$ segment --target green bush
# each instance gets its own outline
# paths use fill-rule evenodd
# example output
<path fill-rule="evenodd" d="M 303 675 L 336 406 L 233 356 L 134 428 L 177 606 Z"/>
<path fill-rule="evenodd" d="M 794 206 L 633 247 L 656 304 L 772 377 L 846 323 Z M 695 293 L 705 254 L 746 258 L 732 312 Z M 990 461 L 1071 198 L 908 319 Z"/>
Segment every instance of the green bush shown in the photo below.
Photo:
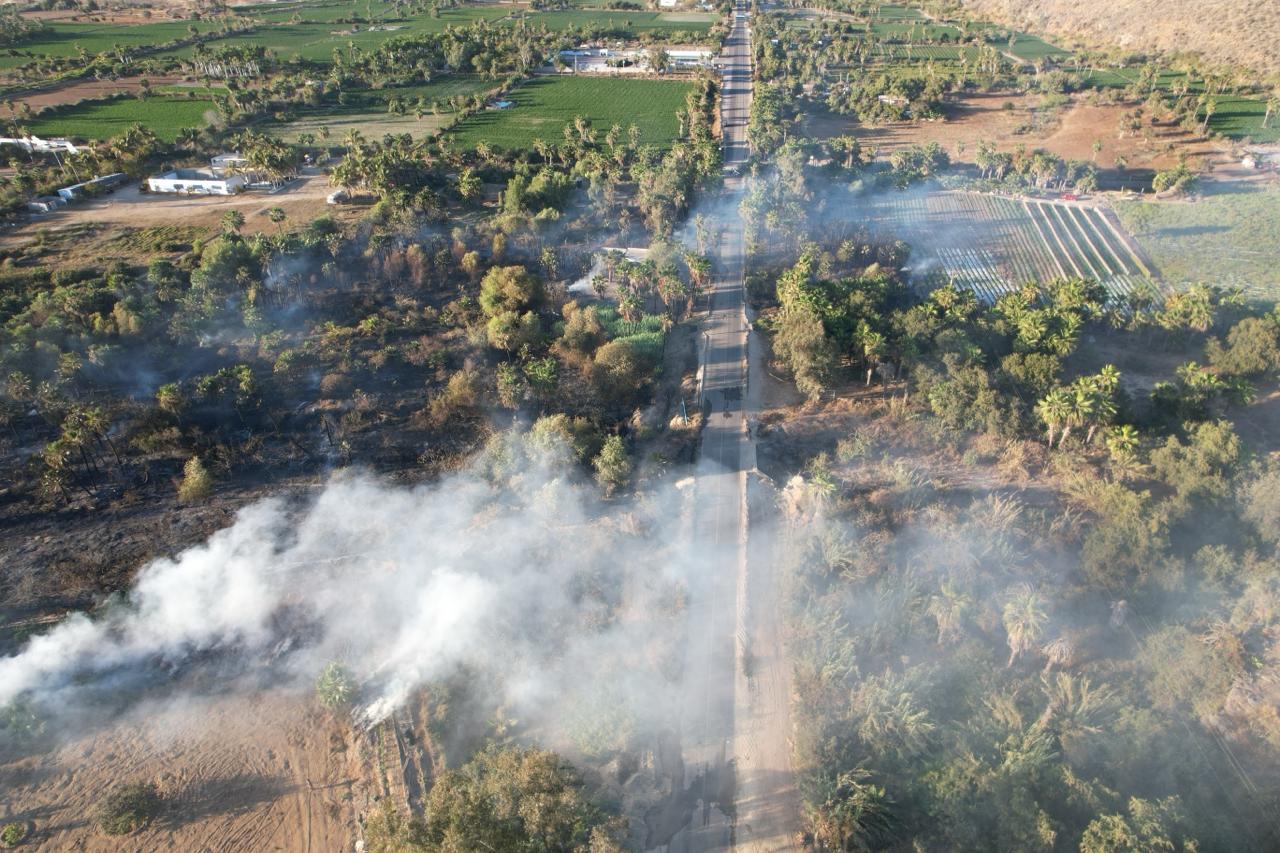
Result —
<path fill-rule="evenodd" d="M 153 783 L 132 783 L 113 790 L 102 800 L 99 807 L 98 822 L 103 831 L 110 835 L 122 835 L 131 833 L 147 826 L 158 813 L 161 801 L 158 790 Z"/>
<path fill-rule="evenodd" d="M 27 836 L 27 825 L 17 822 L 10 822 L 0 828 L 0 846 L 7 848 L 11 848 L 16 846 Z"/>

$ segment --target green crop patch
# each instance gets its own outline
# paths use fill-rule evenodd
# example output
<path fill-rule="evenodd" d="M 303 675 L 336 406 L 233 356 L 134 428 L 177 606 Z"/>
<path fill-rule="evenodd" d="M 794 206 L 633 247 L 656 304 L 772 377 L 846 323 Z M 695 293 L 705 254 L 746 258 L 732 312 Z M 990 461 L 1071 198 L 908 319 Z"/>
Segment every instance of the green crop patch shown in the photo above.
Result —
<path fill-rule="evenodd" d="M 1248 138 L 1255 142 L 1271 142 L 1280 141 L 1280 116 L 1273 114 L 1268 127 L 1263 126 L 1267 111 L 1266 103 L 1259 99 L 1225 96 L 1215 96 L 1214 101 L 1214 110 L 1209 120 L 1209 130 L 1234 139 Z M 1205 111 L 1203 107 L 1199 113 L 1200 118 L 1204 117 Z"/>
<path fill-rule="evenodd" d="M 400 17 L 394 5 L 380 0 L 356 4 L 349 2 L 333 2 L 305 2 L 269 3 L 238 7 L 237 11 L 244 16 L 265 21 L 287 21 L 294 20 L 324 22 L 358 19 L 375 21 L 393 19 Z"/>
<path fill-rule="evenodd" d="M 580 30 L 591 33 L 606 33 L 624 36 L 632 36 L 643 33 L 668 33 L 683 32 L 699 35 L 706 34 L 719 17 L 713 14 L 622 11 L 569 10 L 565 11 L 531 12 L 519 17 L 513 17 L 513 21 L 523 19 L 531 25 L 553 31 Z"/>
<path fill-rule="evenodd" d="M 139 123 L 153 131 L 161 139 L 172 143 L 180 130 L 190 127 L 202 127 L 208 124 L 207 114 L 214 109 L 212 101 L 196 98 L 151 97 L 146 99 L 126 98 L 73 105 L 43 114 L 29 123 L 30 132 L 40 136 L 93 140 L 105 140 L 119 135 L 131 126 Z"/>
<path fill-rule="evenodd" d="M 1280 301 L 1280 271 L 1275 262 L 1275 248 L 1280 242 L 1280 190 L 1239 187 L 1229 191 L 1208 192 L 1194 204 L 1184 202 L 1118 201 L 1113 204 L 1124 225 L 1141 241 L 1167 283 L 1175 287 L 1201 282 L 1243 288 L 1249 295 L 1269 302 Z"/>
<path fill-rule="evenodd" d="M 686 94 L 694 89 L 691 84 L 677 81 L 604 77 L 539 77 L 523 85 L 510 96 L 514 104 L 506 109 L 487 109 L 461 122 L 454 132 L 460 143 L 472 148 L 481 141 L 508 150 L 529 148 L 536 138 L 555 143 L 562 138 L 562 129 L 579 116 L 586 118 L 602 133 L 615 123 L 627 129 L 633 123 L 640 129 L 642 144 L 668 145 L 674 141 L 679 129 L 675 113 L 684 106 Z"/>
<path fill-rule="evenodd" d="M 330 62 L 335 51 L 345 51 L 353 47 L 370 51 L 391 38 L 442 32 L 447 26 L 464 27 L 480 20 L 496 20 L 507 14 L 502 8 L 464 8 L 442 11 L 439 17 L 424 16 L 405 20 L 364 24 L 347 24 L 332 22 L 303 21 L 296 23 L 265 23 L 253 32 L 220 39 L 214 42 L 215 46 L 265 47 L 275 56 L 283 60 L 300 59 L 315 62 Z M 190 46 L 160 54 L 164 57 L 189 58 L 194 52 Z"/>
<path fill-rule="evenodd" d="M 93 56 L 119 48 L 128 49 L 158 45 L 189 37 L 191 26 L 203 34 L 215 29 L 220 25 L 207 21 L 165 21 L 145 24 L 103 24 L 68 22 L 53 22 L 45 25 L 45 29 L 26 40 L 0 50 L 0 68 L 16 68 L 45 57 L 74 57 L 82 53 Z"/>
<path fill-rule="evenodd" d="M 1070 52 L 1064 49 L 1049 43 L 1038 37 L 1023 33 L 1017 33 L 1011 46 L 1006 44 L 1005 49 L 1011 55 L 1025 62 L 1034 62 L 1038 60 L 1049 58 L 1062 58 L 1070 56 Z"/>
<path fill-rule="evenodd" d="M 280 120 L 273 120 L 260 125 L 265 132 L 289 141 L 296 141 L 303 133 L 319 137 L 326 129 L 332 138 L 340 138 L 352 129 L 359 129 L 367 138 L 377 138 L 387 133 L 420 136 L 431 135 L 448 122 L 454 109 L 453 98 L 468 98 L 485 93 L 498 85 L 475 75 L 456 75 L 439 78 L 424 84 L 344 92 L 341 102 L 294 108 Z"/>

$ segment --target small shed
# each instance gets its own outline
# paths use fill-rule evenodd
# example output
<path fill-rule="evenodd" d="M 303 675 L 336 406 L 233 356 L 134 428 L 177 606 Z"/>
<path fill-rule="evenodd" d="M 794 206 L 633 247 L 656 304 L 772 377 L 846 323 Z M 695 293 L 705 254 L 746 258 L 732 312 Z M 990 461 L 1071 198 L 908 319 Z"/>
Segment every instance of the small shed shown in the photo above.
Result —
<path fill-rule="evenodd" d="M 62 197 L 56 196 L 41 196 L 27 203 L 27 209 L 32 212 L 37 213 L 49 213 L 66 205 L 66 201 Z"/>
<path fill-rule="evenodd" d="M 97 192 L 110 191 L 127 180 L 127 176 L 123 173 L 112 173 L 104 176 L 96 176 L 91 180 L 82 182 L 58 189 L 57 194 L 67 202 L 74 201 Z"/>

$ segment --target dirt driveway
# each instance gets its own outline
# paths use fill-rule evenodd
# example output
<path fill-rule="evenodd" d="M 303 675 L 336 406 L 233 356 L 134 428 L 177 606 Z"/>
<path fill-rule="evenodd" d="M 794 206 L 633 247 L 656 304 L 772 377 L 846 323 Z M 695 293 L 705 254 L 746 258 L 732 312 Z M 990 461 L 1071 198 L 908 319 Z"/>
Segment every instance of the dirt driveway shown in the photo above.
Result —
<path fill-rule="evenodd" d="M 100 199 L 71 206 L 50 214 L 38 216 L 11 232 L 3 242 L 10 245 L 34 238 L 37 231 L 56 231 L 86 225 L 132 228 L 173 225 L 215 228 L 228 210 L 239 210 L 245 217 L 244 234 L 276 229 L 267 216 L 267 211 L 275 207 L 283 209 L 287 217 L 286 227 L 307 223 L 327 212 L 342 219 L 352 215 L 353 208 L 326 204 L 326 198 L 333 190 L 327 176 L 314 169 L 309 169 L 296 181 L 279 191 L 271 192 L 252 191 L 233 196 L 184 196 L 141 193 L 138 184 L 132 184 Z"/>

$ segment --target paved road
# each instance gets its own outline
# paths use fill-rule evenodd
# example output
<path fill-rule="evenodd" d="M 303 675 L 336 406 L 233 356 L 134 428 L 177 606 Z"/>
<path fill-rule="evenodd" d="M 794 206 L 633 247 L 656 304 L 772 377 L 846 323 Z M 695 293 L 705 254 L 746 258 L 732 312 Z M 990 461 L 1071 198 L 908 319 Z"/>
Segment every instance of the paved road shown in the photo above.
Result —
<path fill-rule="evenodd" d="M 747 696 L 752 692 L 738 663 L 738 645 L 753 628 L 746 623 L 747 559 L 746 477 L 755 467 L 755 451 L 746 428 L 753 402 L 747 388 L 749 326 L 745 314 L 742 224 L 737 212 L 743 178 L 731 174 L 749 157 L 746 133 L 752 94 L 752 63 L 746 3 L 740 0 L 723 53 L 721 136 L 727 177 L 721 238 L 700 353 L 704 409 L 707 413 L 696 480 L 695 547 L 704 570 L 692 581 L 690 591 L 690 633 L 685 666 L 685 693 L 680 736 L 685 779 L 695 804 L 690 824 L 666 845 L 671 853 L 731 850 L 775 851 L 791 848 L 790 823 L 770 816 L 791 814 L 767 805 L 774 799 L 760 788 L 762 758 L 783 766 L 787 758 L 777 759 L 778 745 L 787 753 L 785 732 L 772 739 L 773 750 L 759 750 L 760 715 Z M 736 750 L 746 748 L 751 770 L 744 778 Z M 748 794 L 747 809 L 739 807 L 742 794 Z M 776 785 L 777 772 L 768 774 Z"/>

